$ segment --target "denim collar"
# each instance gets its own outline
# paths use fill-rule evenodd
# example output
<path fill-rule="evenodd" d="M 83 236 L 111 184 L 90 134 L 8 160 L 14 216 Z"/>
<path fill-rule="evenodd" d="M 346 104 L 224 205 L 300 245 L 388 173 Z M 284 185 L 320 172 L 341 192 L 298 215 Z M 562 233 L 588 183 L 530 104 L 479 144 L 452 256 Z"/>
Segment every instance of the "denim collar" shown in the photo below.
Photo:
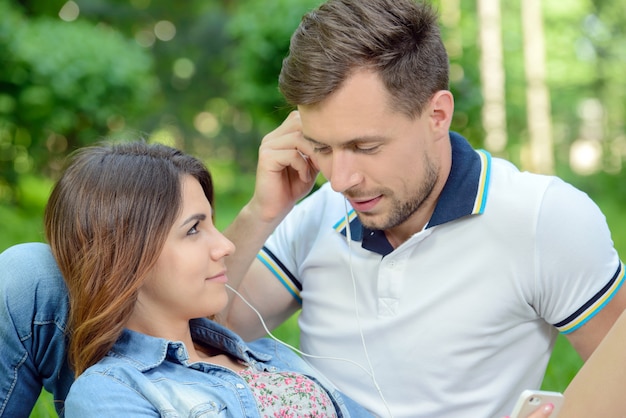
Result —
<path fill-rule="evenodd" d="M 436 207 L 425 229 L 439 225 L 470 215 L 480 214 L 484 212 L 487 198 L 491 164 L 491 155 L 485 150 L 474 150 L 464 137 L 454 132 L 450 132 L 450 138 L 452 149 L 452 162 L 450 174 L 439 197 Z M 394 250 L 382 230 L 370 230 L 362 225 L 353 209 L 347 215 L 352 241 L 362 241 L 362 247 L 385 256 Z M 345 216 L 332 227 L 346 236 L 346 218 Z"/>
<path fill-rule="evenodd" d="M 141 372 L 157 367 L 167 359 L 185 365 L 189 358 L 187 350 L 182 342 L 168 340 L 147 335 L 125 328 L 107 356 L 124 358 Z M 242 361 L 249 363 L 257 361 L 269 361 L 273 356 L 252 350 L 238 335 L 214 321 L 203 318 L 190 320 L 192 339 L 199 344 L 219 349 Z"/>

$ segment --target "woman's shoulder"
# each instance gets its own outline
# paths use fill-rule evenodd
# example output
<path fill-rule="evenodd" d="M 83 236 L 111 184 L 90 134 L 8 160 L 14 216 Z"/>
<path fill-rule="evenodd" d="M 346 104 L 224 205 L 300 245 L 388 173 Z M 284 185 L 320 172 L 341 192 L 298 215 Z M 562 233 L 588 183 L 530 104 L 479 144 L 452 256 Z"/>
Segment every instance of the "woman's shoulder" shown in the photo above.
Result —
<path fill-rule="evenodd" d="M 127 387 L 131 384 L 132 378 L 129 377 L 135 373 L 131 367 L 118 364 L 116 365 L 112 364 L 102 359 L 101 361 L 91 366 L 78 376 L 72 385 L 66 401 L 70 402 L 74 399 L 90 399 L 93 403 L 93 400 L 98 399 L 107 394 L 114 393 Z"/>
<path fill-rule="evenodd" d="M 141 385 L 137 380 L 145 378 L 137 369 L 121 363 L 109 365 L 107 361 L 102 361 L 85 370 L 73 383 L 65 401 L 65 417 L 88 417 L 111 416 L 119 413 L 121 417 L 128 414 L 129 408 L 138 411 L 143 411 L 133 416 L 153 416 L 156 412 L 154 408 L 137 389 Z"/>
<path fill-rule="evenodd" d="M 80 374 L 72 386 L 72 388 L 77 387 L 95 385 L 106 385 L 108 381 L 116 384 L 129 382 L 136 379 L 143 374 L 135 364 L 127 359 L 118 358 L 108 355 L 101 360 L 87 369 Z"/>

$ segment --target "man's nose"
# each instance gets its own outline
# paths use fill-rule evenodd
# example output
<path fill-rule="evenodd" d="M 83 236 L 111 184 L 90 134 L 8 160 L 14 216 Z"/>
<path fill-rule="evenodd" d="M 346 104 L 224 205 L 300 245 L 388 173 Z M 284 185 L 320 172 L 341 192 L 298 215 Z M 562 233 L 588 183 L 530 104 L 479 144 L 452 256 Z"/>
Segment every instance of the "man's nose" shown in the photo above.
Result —
<path fill-rule="evenodd" d="M 332 156 L 331 170 L 329 178 L 332 189 L 337 192 L 342 193 L 360 183 L 362 179 L 362 176 L 354 159 L 354 154 L 347 152 L 335 152 Z"/>

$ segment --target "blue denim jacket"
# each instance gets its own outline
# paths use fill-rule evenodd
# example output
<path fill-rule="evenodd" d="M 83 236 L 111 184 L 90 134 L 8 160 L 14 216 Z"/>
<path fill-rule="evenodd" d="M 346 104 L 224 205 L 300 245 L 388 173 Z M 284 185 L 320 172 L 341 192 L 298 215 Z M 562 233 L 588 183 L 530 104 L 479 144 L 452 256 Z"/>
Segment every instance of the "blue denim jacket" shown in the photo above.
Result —
<path fill-rule="evenodd" d="M 187 350 L 182 343 L 153 337 L 125 329 L 123 334 L 106 357 L 85 371 L 73 384 L 65 403 L 65 416 L 69 418 L 78 417 L 82 418 L 112 416 L 137 417 L 141 416 L 182 417 L 216 416 L 225 417 L 260 417 L 254 396 L 243 379 L 236 373 L 224 367 L 207 363 L 189 363 Z M 193 340 L 216 347 L 262 371 L 294 371 L 304 374 L 320 383 L 328 392 L 340 417 L 363 417 L 372 415 L 342 394 L 291 350 L 273 340 L 266 338 L 247 344 L 237 335 L 220 325 L 207 319 L 197 319 L 190 322 Z"/>
<path fill-rule="evenodd" d="M 0 253 L 0 418 L 28 418 L 43 386 L 54 396 L 54 404 L 60 417 L 63 417 L 63 401 L 73 380 L 73 375 L 66 358 L 66 341 L 65 334 L 69 306 L 66 287 L 48 245 L 41 243 L 18 244 Z"/>

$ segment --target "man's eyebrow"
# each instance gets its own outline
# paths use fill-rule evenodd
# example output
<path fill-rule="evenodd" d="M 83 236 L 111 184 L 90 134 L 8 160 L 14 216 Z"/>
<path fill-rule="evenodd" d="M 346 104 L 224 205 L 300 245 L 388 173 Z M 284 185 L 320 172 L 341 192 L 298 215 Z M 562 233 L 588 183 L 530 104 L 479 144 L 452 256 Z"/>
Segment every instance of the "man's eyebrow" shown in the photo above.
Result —
<path fill-rule="evenodd" d="M 354 138 L 345 142 L 340 145 L 342 146 L 350 146 L 356 144 L 369 143 L 385 141 L 384 137 L 376 135 L 371 136 L 363 136 Z M 320 142 L 316 140 L 305 135 L 303 135 L 304 139 L 310 142 L 314 145 L 323 146 L 328 146 L 328 144 Z"/>
<path fill-rule="evenodd" d="M 303 135 L 304 139 L 308 141 L 309 142 L 313 143 L 315 145 L 327 145 L 305 135 Z"/>

